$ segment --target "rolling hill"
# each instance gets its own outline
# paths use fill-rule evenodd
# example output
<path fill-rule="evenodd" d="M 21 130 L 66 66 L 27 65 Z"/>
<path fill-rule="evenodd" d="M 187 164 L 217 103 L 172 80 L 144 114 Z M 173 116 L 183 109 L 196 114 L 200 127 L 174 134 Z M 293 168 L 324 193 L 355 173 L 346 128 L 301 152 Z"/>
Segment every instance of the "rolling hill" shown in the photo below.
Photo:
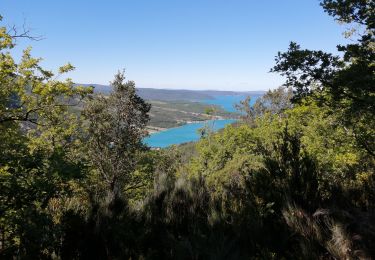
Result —
<path fill-rule="evenodd" d="M 143 99 L 150 100 L 173 101 L 181 100 L 186 101 L 198 101 L 210 99 L 214 99 L 215 96 L 220 95 L 239 95 L 243 96 L 250 95 L 260 95 L 265 93 L 265 91 L 249 91 L 245 92 L 235 91 L 229 91 L 207 90 L 199 90 L 167 89 L 145 88 L 137 88 L 138 93 Z M 107 85 L 93 84 L 76 84 L 83 86 L 94 86 L 94 92 L 98 93 L 107 94 L 111 92 L 111 86 Z"/>

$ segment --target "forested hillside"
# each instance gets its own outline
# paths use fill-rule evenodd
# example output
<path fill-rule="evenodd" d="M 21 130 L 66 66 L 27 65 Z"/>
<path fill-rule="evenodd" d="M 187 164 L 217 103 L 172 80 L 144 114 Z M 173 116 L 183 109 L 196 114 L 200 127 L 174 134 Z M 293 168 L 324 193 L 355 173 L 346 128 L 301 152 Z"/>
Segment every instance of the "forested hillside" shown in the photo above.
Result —
<path fill-rule="evenodd" d="M 137 94 L 134 81 L 126 81 L 123 71 L 118 72 L 111 83 L 113 91 L 106 96 L 93 94 L 93 88 L 76 86 L 71 79 L 60 81 L 58 77 L 74 69 L 69 63 L 54 73 L 43 68 L 39 59 L 31 56 L 31 49 L 26 49 L 19 63 L 11 54 L 17 42 L 28 36 L 0 26 L 0 259 L 371 259 L 375 258 L 375 120 L 374 116 L 375 92 L 375 2 L 367 0 L 322 0 L 321 5 L 326 14 L 351 28 L 351 43 L 338 46 L 339 56 L 319 50 L 304 49 L 296 43 L 291 43 L 288 50 L 278 53 L 272 71 L 286 76 L 285 86 L 269 91 L 252 106 L 246 100 L 238 105 L 242 113 L 241 121 L 217 133 L 205 132 L 198 143 L 151 151 L 142 141 L 147 134 L 151 105 Z"/>
<path fill-rule="evenodd" d="M 212 119 L 217 118 L 223 119 L 224 118 L 237 118 L 240 116 L 236 113 L 227 112 L 219 106 L 187 101 L 167 101 L 148 100 L 147 102 L 151 104 L 149 128 L 155 127 L 160 128 L 168 128 L 180 126 L 190 122 L 199 121 L 203 121 Z"/>

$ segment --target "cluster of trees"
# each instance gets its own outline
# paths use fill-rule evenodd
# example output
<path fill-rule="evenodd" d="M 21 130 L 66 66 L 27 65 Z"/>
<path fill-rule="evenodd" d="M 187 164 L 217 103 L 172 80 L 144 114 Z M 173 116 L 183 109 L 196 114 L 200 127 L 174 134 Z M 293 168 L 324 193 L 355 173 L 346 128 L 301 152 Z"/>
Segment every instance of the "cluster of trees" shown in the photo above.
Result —
<path fill-rule="evenodd" d="M 69 64 L 61 67 L 57 75 L 40 67 L 40 60 L 32 57 L 29 49 L 25 50 L 21 61 L 17 63 L 10 53 L 19 35 L 13 35 L 4 27 L 0 27 L 0 258 L 9 259 L 263 259 L 370 259 L 375 256 L 375 238 L 374 105 L 375 93 L 374 2 L 366 0 L 323 0 L 321 4 L 326 12 L 342 22 L 356 26 L 358 36 L 351 44 L 337 47 L 343 53 L 341 57 L 319 51 L 302 50 L 297 44 L 291 43 L 289 51 L 278 54 L 273 70 L 287 76 L 286 88 L 270 91 L 251 108 L 246 101 L 239 105 L 244 115 L 243 121 L 218 133 L 205 135 L 197 144 L 170 148 L 159 151 L 150 150 L 143 144 L 150 106 L 136 94 L 134 82 L 125 81 L 124 73 L 119 72 L 112 83 L 114 91 L 107 97 L 92 94 L 92 89 L 74 86 L 72 80 L 58 81 L 57 76 L 75 69 Z"/>

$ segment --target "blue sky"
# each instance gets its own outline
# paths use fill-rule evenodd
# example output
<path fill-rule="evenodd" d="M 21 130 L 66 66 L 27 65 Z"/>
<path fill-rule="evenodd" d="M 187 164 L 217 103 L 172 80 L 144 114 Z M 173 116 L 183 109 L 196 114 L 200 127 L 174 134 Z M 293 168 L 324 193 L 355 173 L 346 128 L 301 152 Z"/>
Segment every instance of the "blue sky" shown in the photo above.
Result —
<path fill-rule="evenodd" d="M 69 75 L 75 82 L 107 84 L 119 69 L 125 68 L 128 79 L 134 80 L 138 87 L 237 90 L 264 90 L 277 87 L 282 83 L 282 78 L 275 74 L 268 72 L 274 63 L 274 58 L 278 51 L 286 50 L 290 41 L 296 41 L 305 48 L 318 49 L 335 52 L 335 46 L 343 41 L 342 33 L 345 28 L 339 25 L 322 10 L 318 0 L 153 0 L 60 0 L 56 1 L 28 0 L 1 0 L 0 13 L 4 18 L 3 24 L 12 25 L 22 25 L 25 20 L 28 27 L 33 28 L 33 35 L 43 35 L 45 39 L 37 42 L 23 41 L 19 43 L 19 49 L 32 44 L 34 56 L 43 57 L 43 65 L 50 69 L 54 69 L 67 62 L 71 62 L 77 69 Z"/>

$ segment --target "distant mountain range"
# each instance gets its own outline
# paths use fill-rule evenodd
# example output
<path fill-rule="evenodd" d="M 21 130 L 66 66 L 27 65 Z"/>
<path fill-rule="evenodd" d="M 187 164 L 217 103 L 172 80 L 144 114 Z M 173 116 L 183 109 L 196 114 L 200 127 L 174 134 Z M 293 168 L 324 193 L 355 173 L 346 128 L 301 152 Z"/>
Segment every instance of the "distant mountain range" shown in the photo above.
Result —
<path fill-rule="evenodd" d="M 257 95 L 261 95 L 265 93 L 265 91 L 249 91 L 245 92 L 233 91 L 228 91 L 206 90 L 186 90 L 166 89 L 144 88 L 137 88 L 138 95 L 147 100 L 151 100 L 174 101 L 178 100 L 193 101 L 197 101 L 201 100 L 214 99 L 214 96 L 221 95 L 239 95 L 243 96 L 250 95 L 248 96 Z M 92 84 L 76 84 L 83 86 L 94 86 L 94 92 L 99 93 L 107 94 L 112 91 L 112 87 L 108 85 Z"/>

